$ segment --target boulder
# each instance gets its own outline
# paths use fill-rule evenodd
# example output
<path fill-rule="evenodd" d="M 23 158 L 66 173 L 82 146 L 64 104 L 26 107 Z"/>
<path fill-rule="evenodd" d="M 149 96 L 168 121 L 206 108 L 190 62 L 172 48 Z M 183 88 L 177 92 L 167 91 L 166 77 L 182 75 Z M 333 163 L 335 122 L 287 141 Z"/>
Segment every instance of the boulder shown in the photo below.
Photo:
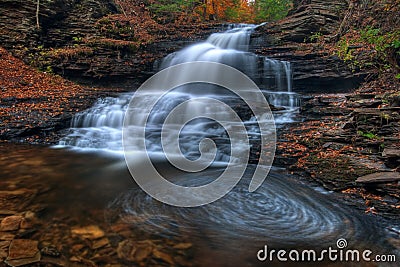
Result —
<path fill-rule="evenodd" d="M 0 231 L 11 231 L 18 230 L 20 227 L 21 222 L 23 218 L 24 217 L 16 215 L 14 216 L 10 216 L 6 217 L 1 221 L 0 226 Z"/>
<path fill-rule="evenodd" d="M 38 249 L 38 241 L 22 239 L 16 239 L 11 241 L 9 248 L 8 258 L 4 261 L 10 266 L 19 266 L 31 264 L 40 261 L 41 257 L 40 251 Z"/>

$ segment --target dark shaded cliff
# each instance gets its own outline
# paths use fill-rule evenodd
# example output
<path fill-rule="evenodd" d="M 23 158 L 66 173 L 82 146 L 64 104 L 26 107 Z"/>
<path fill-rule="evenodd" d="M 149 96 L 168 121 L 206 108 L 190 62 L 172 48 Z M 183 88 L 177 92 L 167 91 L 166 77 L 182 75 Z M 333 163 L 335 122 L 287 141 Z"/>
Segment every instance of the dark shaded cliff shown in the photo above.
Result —
<path fill-rule="evenodd" d="M 0 7 L 0 40 L 3 46 L 30 65 L 47 72 L 53 72 L 69 79 L 86 84 L 101 86 L 125 86 L 129 88 L 149 77 L 153 72 L 153 65 L 154 61 L 196 40 L 203 39 L 219 26 L 215 23 L 188 25 L 161 25 L 153 19 L 147 8 L 140 5 L 141 1 L 137 1 L 137 5 L 133 6 L 130 14 L 125 15 L 114 1 L 84 0 L 67 0 L 41 1 L 39 16 L 40 28 L 36 23 L 36 3 L 32 1 L 14 1 L 2 0 Z"/>

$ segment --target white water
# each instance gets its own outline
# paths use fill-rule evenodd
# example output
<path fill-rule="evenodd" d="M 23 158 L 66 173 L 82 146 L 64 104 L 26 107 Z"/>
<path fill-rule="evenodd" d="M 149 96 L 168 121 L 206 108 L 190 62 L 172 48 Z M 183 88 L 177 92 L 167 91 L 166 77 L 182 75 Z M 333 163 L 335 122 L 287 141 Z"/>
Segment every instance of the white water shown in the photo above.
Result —
<path fill-rule="evenodd" d="M 259 85 L 270 104 L 286 109 L 275 114 L 275 123 L 280 124 L 292 122 L 296 110 L 299 105 L 299 96 L 292 92 L 292 73 L 290 63 L 271 59 L 248 52 L 250 35 L 255 26 L 251 25 L 239 25 L 239 27 L 229 29 L 225 32 L 212 34 L 205 42 L 197 43 L 182 50 L 169 55 L 157 64 L 159 70 L 181 63 L 196 61 L 206 61 L 222 63 L 232 66 L 245 73 Z M 122 153 L 122 131 L 124 115 L 133 93 L 127 93 L 115 98 L 110 97 L 101 99 L 91 108 L 76 115 L 72 121 L 70 133 L 59 142 L 59 146 L 87 150 L 98 150 L 116 153 Z M 171 110 L 185 100 L 194 99 L 191 105 L 176 123 L 185 121 L 185 114 L 189 117 L 193 114 L 206 115 L 209 111 L 204 106 L 196 104 L 196 96 L 211 96 L 227 103 L 232 102 L 236 104 L 234 97 L 219 87 L 211 86 L 191 85 L 190 87 L 186 86 L 166 95 L 155 108 L 149 118 L 147 129 L 146 144 L 148 150 L 157 153 L 162 152 L 160 137 L 160 130 L 163 122 Z M 188 157 L 195 158 L 199 156 L 198 149 L 199 142 L 206 137 L 210 138 L 219 139 L 220 145 L 216 160 L 218 161 L 227 162 L 229 157 L 229 145 L 225 131 L 213 122 L 205 120 L 199 120 L 185 126 L 180 134 L 182 151 Z M 144 119 L 146 114 L 141 114 L 144 108 L 153 96 L 149 94 L 136 95 L 141 99 L 139 106 L 135 107 L 135 114 L 139 120 Z M 247 129 L 254 134 L 251 138 L 257 137 L 257 129 L 254 129 L 254 119 L 248 118 Z M 223 109 L 217 112 L 213 111 L 214 115 L 223 114 Z"/>

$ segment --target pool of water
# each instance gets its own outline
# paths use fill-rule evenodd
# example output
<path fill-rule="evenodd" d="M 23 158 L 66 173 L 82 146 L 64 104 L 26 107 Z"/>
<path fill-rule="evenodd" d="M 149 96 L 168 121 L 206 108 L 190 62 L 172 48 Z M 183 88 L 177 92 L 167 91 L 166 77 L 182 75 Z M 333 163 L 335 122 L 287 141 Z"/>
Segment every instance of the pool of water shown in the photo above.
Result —
<path fill-rule="evenodd" d="M 256 253 L 266 245 L 272 249 L 314 249 L 318 251 L 331 247 L 336 248 L 337 239 L 343 238 L 347 240 L 349 248 L 360 249 L 369 249 L 377 253 L 396 253 L 388 241 L 389 237 L 384 230 L 386 226 L 370 215 L 366 215 L 343 204 L 336 194 L 316 190 L 281 172 L 272 170 L 265 182 L 255 193 L 249 193 L 247 189 L 252 168 L 249 168 L 245 176 L 232 192 L 218 201 L 206 206 L 195 208 L 178 208 L 163 204 L 146 195 L 135 183 L 131 177 L 122 158 L 103 154 L 79 153 L 67 150 L 36 146 L 1 144 L 0 149 L 0 191 L 24 188 L 32 189 L 38 192 L 35 198 L 24 206 L 20 206 L 21 210 L 27 210 L 38 203 L 44 207 L 40 217 L 51 225 L 54 218 L 65 219 L 65 226 L 96 224 L 106 229 L 113 225 L 116 220 L 124 218 L 124 222 L 131 225 L 131 230 L 137 237 L 170 240 L 193 243 L 191 263 L 197 266 L 245 266 L 266 265 L 266 263 L 257 261 Z M 173 181 L 189 185 L 210 181 L 218 175 L 219 169 L 209 169 L 199 174 L 185 174 L 175 171 L 165 164 L 157 166 Z"/>

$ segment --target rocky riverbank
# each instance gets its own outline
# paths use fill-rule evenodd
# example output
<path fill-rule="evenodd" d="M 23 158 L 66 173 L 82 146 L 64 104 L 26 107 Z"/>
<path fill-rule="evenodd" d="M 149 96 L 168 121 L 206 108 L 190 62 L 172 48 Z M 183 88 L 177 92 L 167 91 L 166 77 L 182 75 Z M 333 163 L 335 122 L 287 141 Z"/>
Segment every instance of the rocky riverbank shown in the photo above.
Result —
<path fill-rule="evenodd" d="M 101 88 L 80 86 L 53 74 L 40 72 L 25 64 L 19 59 L 14 57 L 4 49 L 0 47 L 0 63 L 1 67 L 0 78 L 0 87 L 1 91 L 0 100 L 0 140 L 6 141 L 32 143 L 55 143 L 59 138 L 59 131 L 68 128 L 72 117 L 75 113 L 83 110 L 91 106 L 99 97 L 112 95 L 123 90 L 118 88 Z"/>
<path fill-rule="evenodd" d="M 399 185 L 400 177 L 399 173 L 400 161 L 400 112 L 398 83 L 394 82 L 383 89 L 379 84 L 370 84 L 366 85 L 354 93 L 342 94 L 309 96 L 303 105 L 301 113 L 304 121 L 291 126 L 282 137 L 283 141 L 278 144 L 278 151 L 277 164 L 287 167 L 291 173 L 302 175 L 317 182 L 327 189 L 343 193 L 344 198 L 354 198 L 362 200 L 364 204 L 360 206 L 367 213 L 372 213 L 395 219 L 400 215 L 400 190 Z"/>
<path fill-rule="evenodd" d="M 133 182 L 128 175 L 122 175 L 115 171 L 106 175 L 102 176 L 105 170 L 91 170 L 92 176 L 86 175 L 78 162 L 84 162 L 85 166 L 108 166 L 112 160 L 94 156 L 81 155 L 66 151 L 60 151 L 39 146 L 7 144 L 0 144 L 0 173 L 2 178 L 0 184 L 0 266 L 133 266 L 192 266 L 193 249 L 192 244 L 186 241 L 184 236 L 173 238 L 152 237 L 149 233 L 139 232 L 133 219 L 106 207 L 120 193 L 133 186 Z"/>

